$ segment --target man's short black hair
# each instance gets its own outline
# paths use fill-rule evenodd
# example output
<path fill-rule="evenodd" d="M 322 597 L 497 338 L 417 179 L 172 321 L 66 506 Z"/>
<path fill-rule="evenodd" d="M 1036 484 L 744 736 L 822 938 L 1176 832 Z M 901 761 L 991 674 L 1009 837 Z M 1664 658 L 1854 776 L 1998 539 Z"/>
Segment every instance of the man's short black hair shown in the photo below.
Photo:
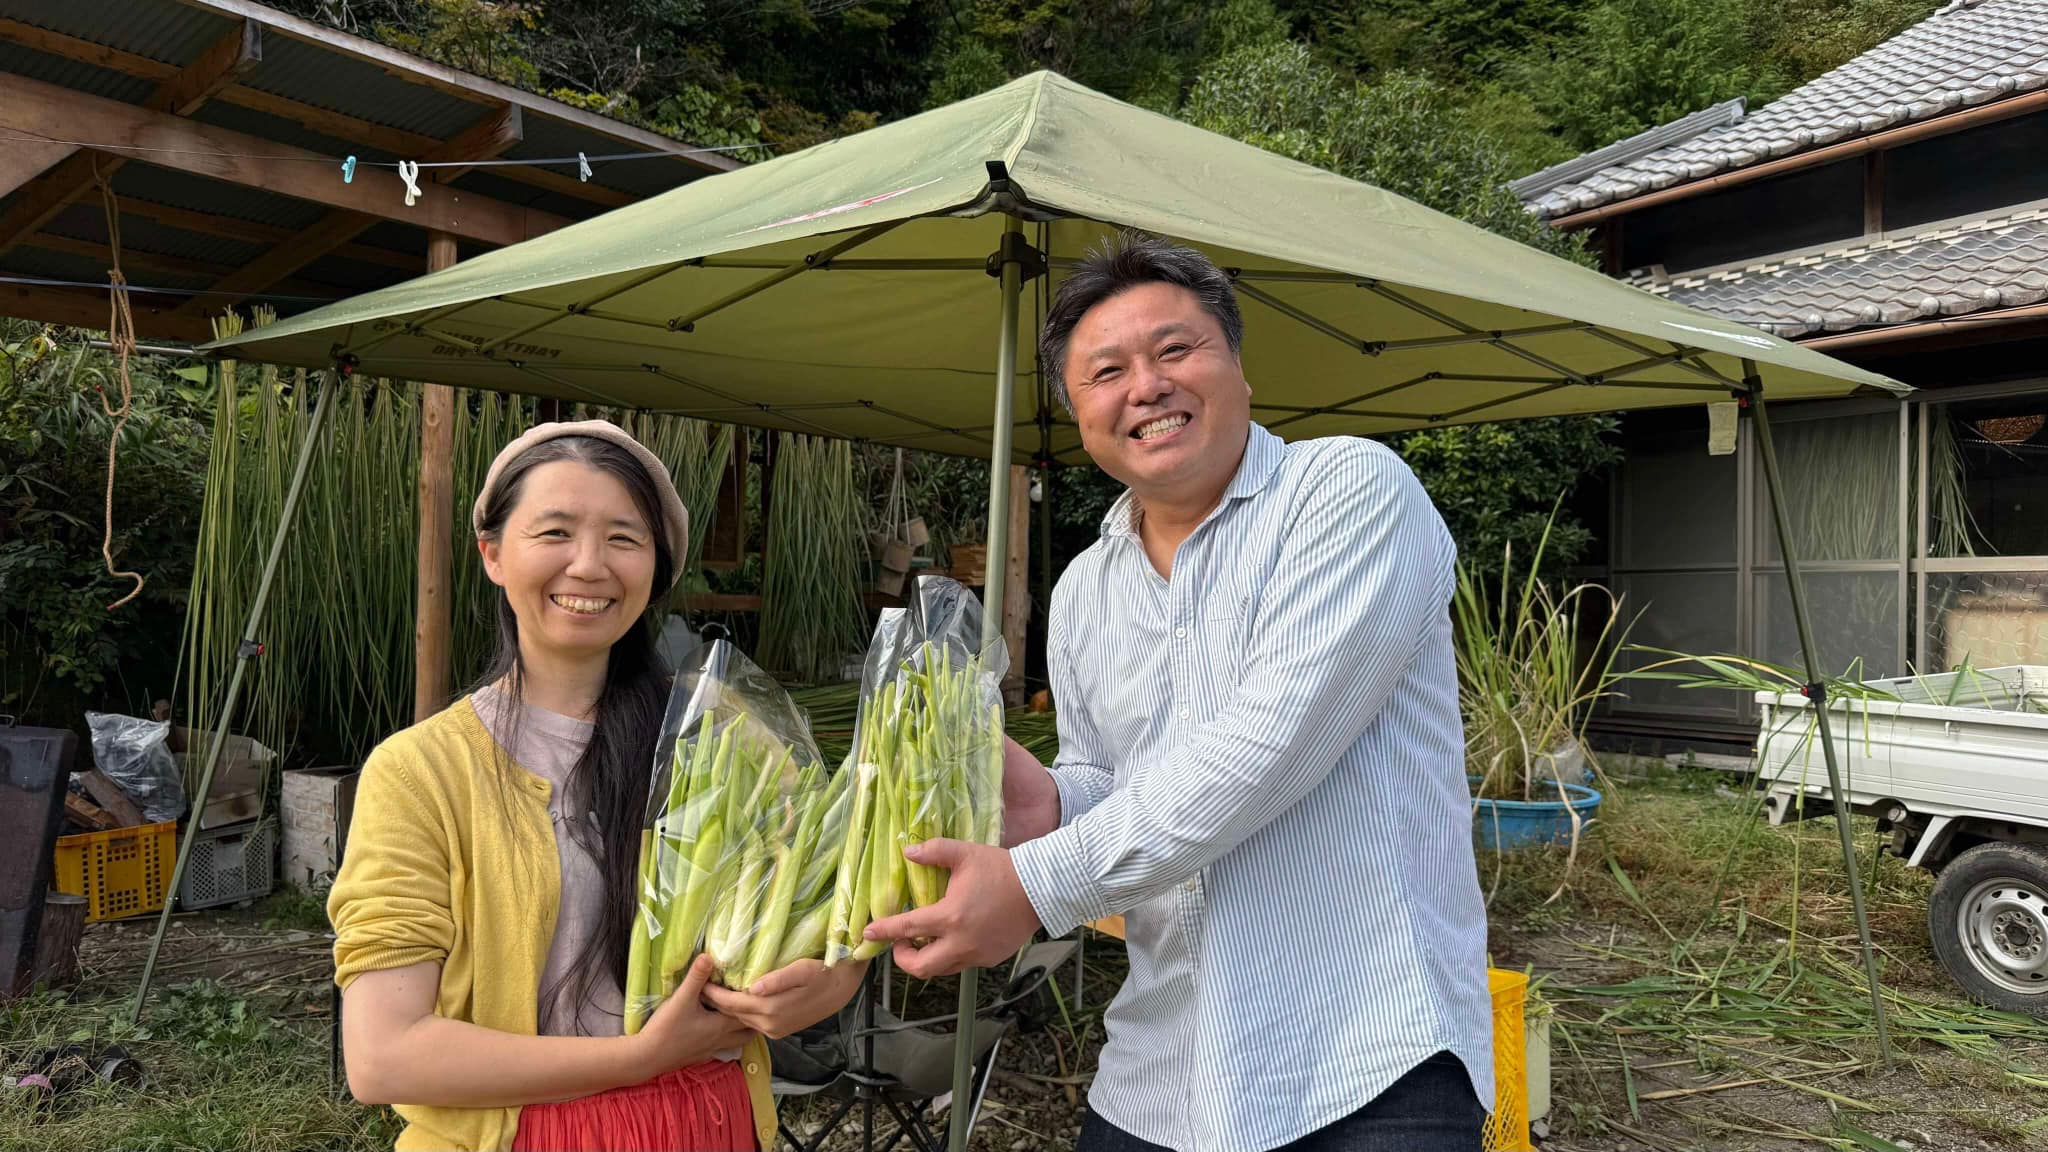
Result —
<path fill-rule="evenodd" d="M 1039 365 L 1061 406 L 1073 410 L 1063 369 L 1073 330 L 1086 312 L 1100 302 L 1143 284 L 1159 281 L 1191 290 L 1207 313 L 1216 319 L 1233 354 L 1240 352 L 1243 336 L 1243 322 L 1230 277 L 1199 250 L 1151 236 L 1126 230 L 1088 253 L 1069 274 L 1054 299 L 1039 338 Z"/>

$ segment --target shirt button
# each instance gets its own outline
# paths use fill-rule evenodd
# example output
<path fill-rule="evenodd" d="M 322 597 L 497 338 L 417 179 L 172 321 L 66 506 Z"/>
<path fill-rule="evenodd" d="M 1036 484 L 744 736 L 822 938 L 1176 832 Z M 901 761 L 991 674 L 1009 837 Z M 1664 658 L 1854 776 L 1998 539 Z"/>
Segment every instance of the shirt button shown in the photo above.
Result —
<path fill-rule="evenodd" d="M 1175 634 L 1176 638 L 1183 639 L 1187 637 L 1187 630 L 1185 626 L 1176 627 Z"/>
<path fill-rule="evenodd" d="M 1191 718 L 1191 710 L 1183 708 L 1180 713 L 1180 718 L 1186 720 Z"/>
<path fill-rule="evenodd" d="M 1191 893 L 1197 890 L 1199 883 L 1197 878 L 1191 877 L 1182 884 L 1183 889 Z"/>
<path fill-rule="evenodd" d="M 745 1065 L 745 1072 L 749 1075 L 758 1075 L 760 1070 L 758 1062 L 749 1061 Z"/>

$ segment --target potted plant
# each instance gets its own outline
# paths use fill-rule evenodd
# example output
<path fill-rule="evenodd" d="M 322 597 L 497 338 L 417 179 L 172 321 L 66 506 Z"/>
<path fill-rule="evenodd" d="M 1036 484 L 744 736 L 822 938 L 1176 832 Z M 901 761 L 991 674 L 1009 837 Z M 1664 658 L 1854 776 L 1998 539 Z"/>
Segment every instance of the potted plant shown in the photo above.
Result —
<path fill-rule="evenodd" d="M 1475 824 L 1482 846 L 1499 851 L 1564 842 L 1573 843 L 1602 800 L 1581 737 L 1593 704 L 1614 690 L 1614 655 L 1628 631 L 1619 600 L 1597 584 L 1579 583 L 1559 594 L 1537 574 L 1549 533 L 1547 526 L 1526 573 L 1517 578 L 1511 545 L 1497 581 L 1483 581 L 1461 562 L 1453 605 L 1460 698 L 1465 723 L 1468 777 L 1473 785 Z"/>

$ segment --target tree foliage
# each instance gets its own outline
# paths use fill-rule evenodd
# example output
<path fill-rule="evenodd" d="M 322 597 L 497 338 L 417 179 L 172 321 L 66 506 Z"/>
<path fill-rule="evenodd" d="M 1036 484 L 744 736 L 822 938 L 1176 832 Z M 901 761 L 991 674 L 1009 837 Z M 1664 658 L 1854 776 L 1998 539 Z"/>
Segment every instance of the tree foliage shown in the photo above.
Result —
<path fill-rule="evenodd" d="M 59 346 L 39 326 L 0 320 L 0 713 L 57 717 L 67 726 L 86 705 L 147 708 L 145 693 L 170 694 L 181 618 L 193 560 L 192 510 L 199 506 L 209 444 L 200 389 L 160 361 L 139 359 L 133 367 L 134 407 L 121 437 L 113 510 L 113 555 L 118 568 L 140 571 L 148 578 L 142 596 L 115 611 L 107 608 L 132 586 L 107 574 L 102 558 L 108 435 L 112 424 L 100 407 L 99 388 L 118 398 L 118 385 L 108 356 L 79 344 Z"/>

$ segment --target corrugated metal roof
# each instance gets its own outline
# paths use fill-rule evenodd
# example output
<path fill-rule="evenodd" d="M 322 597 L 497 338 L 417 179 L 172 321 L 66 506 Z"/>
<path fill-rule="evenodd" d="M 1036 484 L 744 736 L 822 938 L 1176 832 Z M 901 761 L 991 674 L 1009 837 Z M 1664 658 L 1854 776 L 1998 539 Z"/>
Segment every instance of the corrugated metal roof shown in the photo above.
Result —
<path fill-rule="evenodd" d="M 324 206 L 188 173 L 141 164 L 126 164 L 113 180 L 117 194 L 217 215 L 221 215 L 298 230 L 311 226 L 327 213 Z"/>
<path fill-rule="evenodd" d="M 247 86 L 364 120 L 443 140 L 458 133 L 487 112 L 487 103 L 461 99 L 429 86 L 392 75 L 376 65 L 287 35 L 265 36 L 263 62 L 243 81 Z"/>
<path fill-rule="evenodd" d="M 23 245 L 7 252 L 3 275 L 44 277 L 102 286 L 107 283 L 107 260 Z M 211 282 L 210 276 L 201 272 L 185 275 L 167 271 L 153 271 L 146 276 L 139 274 L 128 277 L 132 284 L 143 287 L 202 288 Z"/>
<path fill-rule="evenodd" d="M 507 158 L 560 157 L 573 156 L 579 152 L 596 155 L 633 151 L 619 142 L 559 120 L 530 116 L 524 122 L 524 139 L 507 152 Z M 642 198 L 650 197 L 702 176 L 702 171 L 682 159 L 674 161 L 644 160 L 593 165 L 593 181 Z M 550 169 L 574 177 L 575 169 Z"/>
<path fill-rule="evenodd" d="M 618 126 L 635 144 L 564 117 L 587 115 L 550 101 L 505 89 L 242 0 L 0 0 L 0 16 L 171 67 L 183 67 L 233 31 L 242 15 L 270 23 L 261 62 L 238 79 L 241 87 L 430 140 L 449 139 L 478 122 L 502 99 L 519 101 L 525 138 L 506 153 L 508 158 L 616 153 L 652 146 L 642 130 Z M 139 155 L 121 167 L 112 184 L 124 202 L 166 206 L 295 232 L 311 226 L 334 210 L 324 205 L 151 164 Z M 270 249 L 261 239 L 216 235 L 202 224 L 181 227 L 128 211 L 122 218 L 123 241 L 129 252 L 157 257 L 129 277 L 137 285 L 192 288 L 210 285 L 224 270 L 244 266 Z M 133 76 L 0 39 L 0 71 L 131 104 L 142 103 L 160 82 L 160 75 Z M 245 107 L 232 92 L 197 109 L 194 120 L 337 159 L 352 154 L 367 162 L 414 158 L 312 130 L 298 120 Z M 488 167 L 467 173 L 455 186 L 471 194 L 579 220 L 604 211 L 600 204 L 523 183 Z M 104 282 L 105 258 L 34 247 L 32 238 L 0 254 L 0 273 Z M 384 286 L 408 277 L 409 270 L 337 251 L 310 262 L 292 280 L 348 291 Z M 636 197 L 655 194 L 702 175 L 699 167 L 681 160 L 601 164 L 594 183 Z M 43 227 L 63 245 L 104 244 L 105 234 L 96 197 L 84 196 Z M 425 232 L 400 220 L 380 221 L 353 241 L 424 259 Z M 458 250 L 466 259 L 487 249 L 465 237 Z M 20 202 L 21 194 L 0 195 L 0 213 Z M 174 275 L 176 260 L 192 263 L 191 273 Z M 457 93 L 472 83 L 478 87 L 472 99 Z M 277 291 L 304 291 L 304 283 Z M 308 305 L 280 304 L 288 312 Z"/>
<path fill-rule="evenodd" d="M 15 20 L 182 67 L 234 28 L 234 21 L 200 8 L 164 0 L 6 0 L 6 14 Z"/>
<path fill-rule="evenodd" d="M 338 177 L 341 159 L 347 155 L 357 155 L 360 160 L 389 162 L 413 158 L 383 151 L 373 146 L 340 139 L 307 128 L 295 121 L 215 99 L 202 107 L 191 116 L 196 121 L 226 128 L 334 157 Z"/>
<path fill-rule="evenodd" d="M 349 295 L 395 284 L 409 278 L 407 274 L 391 268 L 363 263 L 336 256 L 327 256 L 313 262 L 301 270 L 301 275 L 310 280 L 335 286 Z M 421 272 L 424 272 L 424 253 L 421 253 Z"/>
<path fill-rule="evenodd" d="M 35 51 L 11 42 L 0 41 L 0 72 L 9 73 L 103 97 L 130 103 L 139 103 L 153 92 L 156 85 L 152 81 Z"/>
<path fill-rule="evenodd" d="M 1704 274 L 1681 275 L 1659 282 L 1639 272 L 1630 281 L 1655 294 L 1789 338 L 2027 305 L 2048 299 L 2048 207 L 1967 222 Z"/>
<path fill-rule="evenodd" d="M 531 185 L 514 182 L 498 174 L 493 167 L 473 169 L 454 184 L 462 190 L 568 217 L 582 219 L 600 214 L 607 209 L 587 200 L 551 192 Z"/>
<path fill-rule="evenodd" d="M 1611 164 L 1591 173 L 1540 187 L 1533 177 L 1517 182 L 1518 192 L 1540 217 L 1562 216 L 1783 156 L 2048 86 L 2048 0 L 1959 0 L 1888 41 L 1726 127 L 1709 130 L 1648 154 Z"/>
<path fill-rule="evenodd" d="M 124 212 L 120 225 L 123 248 L 232 268 L 249 262 L 268 249 L 264 244 L 167 227 L 159 222 Z M 42 230 L 104 244 L 106 239 L 104 214 L 95 196 L 86 202 L 74 203 Z"/>

